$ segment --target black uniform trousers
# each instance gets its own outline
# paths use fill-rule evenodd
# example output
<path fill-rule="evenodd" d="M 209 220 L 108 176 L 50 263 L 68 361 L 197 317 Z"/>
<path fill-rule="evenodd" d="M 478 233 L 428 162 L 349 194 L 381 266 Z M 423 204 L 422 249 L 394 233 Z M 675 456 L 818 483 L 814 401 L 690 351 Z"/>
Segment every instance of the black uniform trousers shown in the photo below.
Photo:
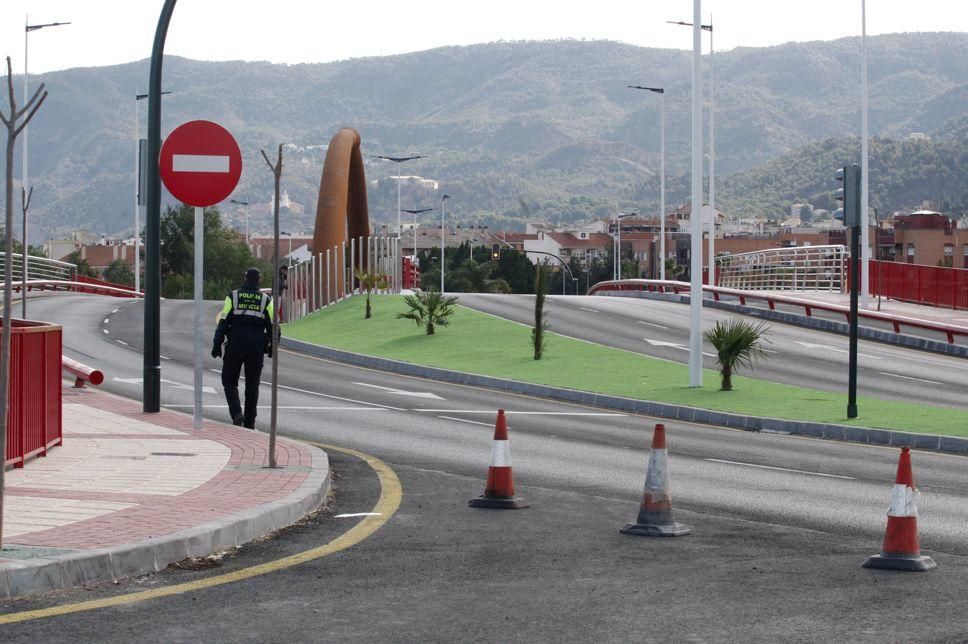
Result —
<path fill-rule="evenodd" d="M 234 422 L 239 416 L 243 416 L 243 426 L 254 429 L 258 403 L 260 380 L 264 362 L 264 351 L 241 351 L 233 348 L 230 340 L 223 358 L 221 378 L 230 414 Z M 239 395 L 238 380 L 243 368 L 245 376 L 245 407 L 243 412 Z"/>

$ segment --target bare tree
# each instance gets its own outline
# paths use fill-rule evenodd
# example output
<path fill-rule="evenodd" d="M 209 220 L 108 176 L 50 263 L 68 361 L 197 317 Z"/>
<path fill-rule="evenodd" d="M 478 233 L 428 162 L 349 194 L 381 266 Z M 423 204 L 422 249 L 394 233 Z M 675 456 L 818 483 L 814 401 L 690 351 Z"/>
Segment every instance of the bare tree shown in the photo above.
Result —
<path fill-rule="evenodd" d="M 271 376 L 271 406 L 270 417 L 269 468 L 276 468 L 276 462 L 277 404 L 278 376 L 278 363 L 280 356 L 279 340 L 281 339 L 280 290 L 279 234 L 280 185 L 283 166 L 282 157 L 282 143 L 278 147 L 277 163 L 273 164 L 269 159 L 264 150 L 259 150 L 274 176 L 274 251 L 272 292 L 273 308 L 273 350 Z"/>
<path fill-rule="evenodd" d="M 9 377 L 12 296 L 13 218 L 13 172 L 14 152 L 16 139 L 36 113 L 48 95 L 44 83 L 40 85 L 27 103 L 18 111 L 13 88 L 11 59 L 6 57 L 9 106 L 9 114 L 5 115 L 0 109 L 0 121 L 6 127 L 7 139 L 6 144 L 5 209 L 4 282 L 2 332 L 0 336 L 0 548 L 2 548 L 3 525 L 4 467 L 6 455 L 6 443 Z M 26 297 L 25 291 L 21 296 Z"/>

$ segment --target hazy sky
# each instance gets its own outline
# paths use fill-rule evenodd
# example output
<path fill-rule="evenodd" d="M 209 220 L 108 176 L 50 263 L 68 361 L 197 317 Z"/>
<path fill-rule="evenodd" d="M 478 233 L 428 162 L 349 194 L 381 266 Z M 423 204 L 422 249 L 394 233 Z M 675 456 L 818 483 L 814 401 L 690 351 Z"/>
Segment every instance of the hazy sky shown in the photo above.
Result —
<path fill-rule="evenodd" d="M 690 48 L 690 30 L 664 23 L 668 20 L 690 20 L 692 0 L 491 0 L 485 3 L 462 0 L 377 0 L 346 2 L 327 0 L 180 0 L 174 13 L 165 52 L 202 60 L 266 60 L 282 63 L 317 62 L 418 51 L 441 46 L 508 40 L 571 38 L 610 39 L 642 46 Z M 162 0 L 1 0 L 0 5 L 0 56 L 11 56 L 16 74 L 23 71 L 25 16 L 34 24 L 71 20 L 71 25 L 34 31 L 30 37 L 30 73 L 82 66 L 101 66 L 148 58 Z M 790 41 L 827 40 L 860 33 L 860 0 L 704 0 L 704 21 L 713 14 L 716 50 L 747 46 L 766 46 Z M 868 34 L 914 31 L 968 31 L 968 0 L 867 0 Z"/>

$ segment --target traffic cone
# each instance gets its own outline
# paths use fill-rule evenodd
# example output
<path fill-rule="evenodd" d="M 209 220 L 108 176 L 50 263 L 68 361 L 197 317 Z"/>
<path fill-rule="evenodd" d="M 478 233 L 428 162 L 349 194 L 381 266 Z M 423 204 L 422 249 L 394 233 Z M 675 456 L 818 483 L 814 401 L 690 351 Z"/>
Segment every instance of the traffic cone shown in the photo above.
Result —
<path fill-rule="evenodd" d="M 937 564 L 929 557 L 920 555 L 920 550 L 917 523 L 917 509 L 915 501 L 916 490 L 914 486 L 910 452 L 909 447 L 902 447 L 889 509 L 887 525 L 881 553 L 870 557 L 864 562 L 863 567 L 867 568 L 912 571 L 926 571 L 936 568 Z"/>
<path fill-rule="evenodd" d="M 492 446 L 491 461 L 488 471 L 484 495 L 468 502 L 470 507 L 505 509 L 517 509 L 526 507 L 530 505 L 523 499 L 515 497 L 505 412 L 503 409 L 499 409 L 496 421 Z"/>
<path fill-rule="evenodd" d="M 642 502 L 636 522 L 628 524 L 619 531 L 624 534 L 667 537 L 681 536 L 691 533 L 691 528 L 682 524 L 674 523 L 668 472 L 668 457 L 665 438 L 665 428 L 663 424 L 656 424 L 653 437 L 650 457 L 648 462 Z"/>

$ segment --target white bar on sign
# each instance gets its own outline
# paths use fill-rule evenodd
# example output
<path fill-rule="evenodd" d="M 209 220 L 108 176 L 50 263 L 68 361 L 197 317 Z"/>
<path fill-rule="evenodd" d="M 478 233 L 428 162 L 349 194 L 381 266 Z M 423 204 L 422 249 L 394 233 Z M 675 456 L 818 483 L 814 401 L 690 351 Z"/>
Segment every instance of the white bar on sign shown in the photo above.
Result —
<path fill-rule="evenodd" d="M 226 173 L 230 172 L 230 160 L 229 156 L 210 155 L 179 155 L 177 154 L 172 156 L 172 168 L 173 172 L 193 172 Z"/>

